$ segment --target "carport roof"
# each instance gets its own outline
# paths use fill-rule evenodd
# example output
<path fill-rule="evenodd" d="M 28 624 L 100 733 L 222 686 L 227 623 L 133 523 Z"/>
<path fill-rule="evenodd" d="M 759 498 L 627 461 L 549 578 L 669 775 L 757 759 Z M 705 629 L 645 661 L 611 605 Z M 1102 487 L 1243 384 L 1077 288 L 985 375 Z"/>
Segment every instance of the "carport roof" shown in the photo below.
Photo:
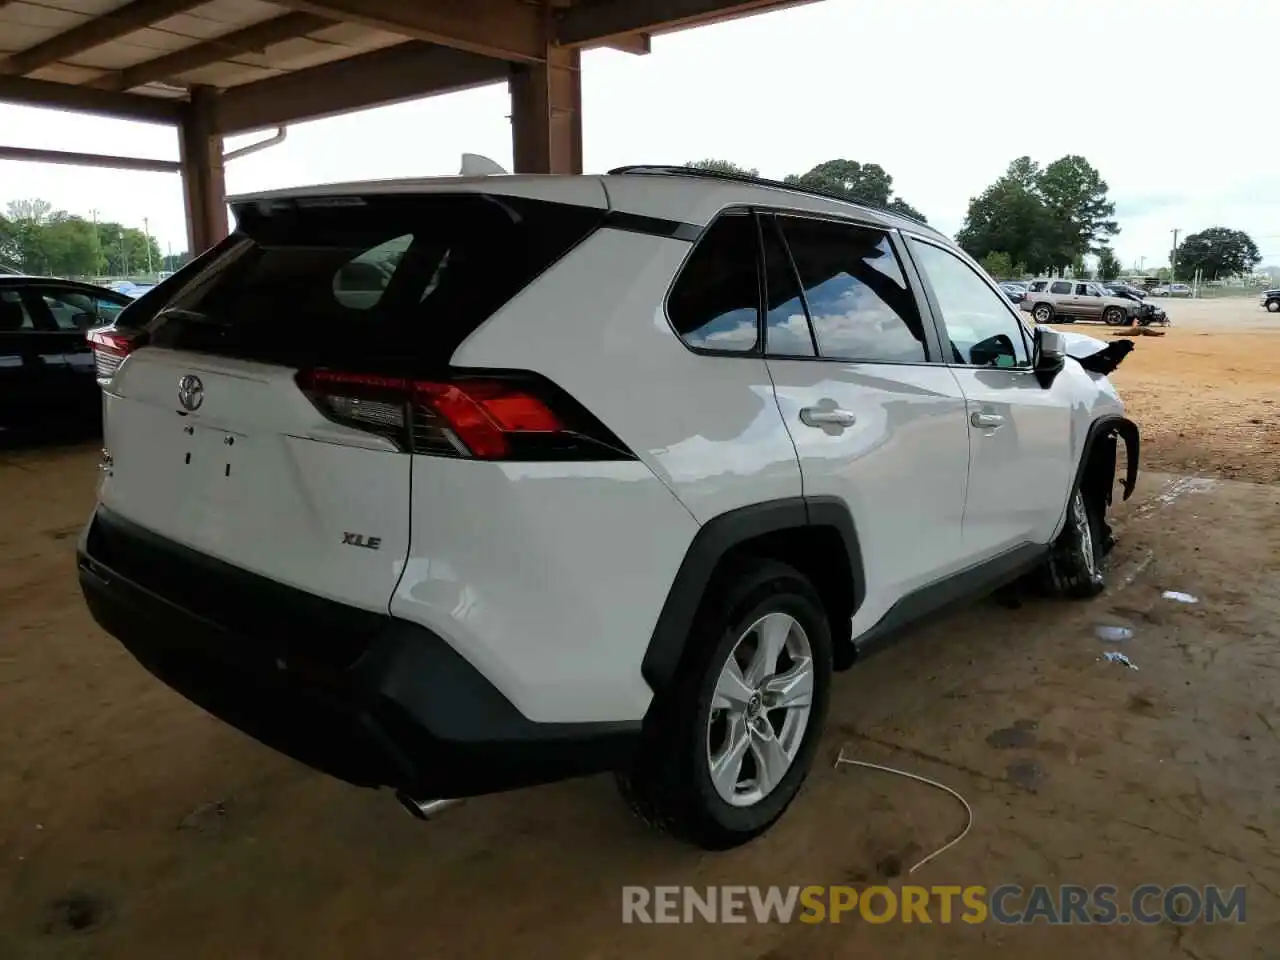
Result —
<path fill-rule="evenodd" d="M 0 99 L 145 120 L 175 123 L 194 86 L 218 89 L 217 132 L 229 134 L 505 80 L 513 65 L 544 62 L 549 44 L 572 47 L 611 46 L 637 53 L 648 52 L 648 35 L 807 1 L 803 0 L 559 0 L 548 5 L 521 0 L 205 0 L 0 0 Z"/>

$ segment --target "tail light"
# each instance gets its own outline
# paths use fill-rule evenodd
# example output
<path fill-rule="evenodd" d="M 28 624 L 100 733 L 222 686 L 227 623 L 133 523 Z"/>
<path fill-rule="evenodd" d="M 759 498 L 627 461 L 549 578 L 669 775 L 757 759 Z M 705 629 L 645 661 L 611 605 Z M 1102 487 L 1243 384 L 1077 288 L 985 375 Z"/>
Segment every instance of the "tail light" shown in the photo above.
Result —
<path fill-rule="evenodd" d="M 605 460 L 634 459 L 633 455 L 613 433 L 563 391 L 541 377 L 525 373 L 486 375 L 459 374 L 437 379 L 424 379 L 313 369 L 297 373 L 298 386 L 327 419 L 388 438 L 404 452 L 484 460 Z"/>
<path fill-rule="evenodd" d="M 91 346 L 95 357 L 97 379 L 103 383 L 110 381 L 126 356 L 133 350 L 141 345 L 142 339 L 140 335 L 111 330 L 90 330 L 85 336 Z"/>

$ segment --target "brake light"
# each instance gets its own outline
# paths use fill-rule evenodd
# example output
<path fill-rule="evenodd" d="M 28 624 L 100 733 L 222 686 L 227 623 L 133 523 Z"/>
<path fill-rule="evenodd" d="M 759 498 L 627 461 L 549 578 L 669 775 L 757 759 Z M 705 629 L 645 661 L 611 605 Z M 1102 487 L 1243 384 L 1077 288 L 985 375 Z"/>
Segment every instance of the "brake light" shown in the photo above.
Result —
<path fill-rule="evenodd" d="M 101 351 L 113 354 L 121 358 L 128 355 L 135 346 L 135 337 L 115 331 L 101 331 L 91 330 L 85 336 L 95 351 Z"/>
<path fill-rule="evenodd" d="M 106 386 L 113 378 L 126 356 L 143 343 L 143 336 L 139 334 L 130 334 L 109 330 L 91 330 L 86 333 L 86 339 L 93 351 L 96 369 L 96 376 L 100 385 Z"/>
<path fill-rule="evenodd" d="M 608 429 L 554 385 L 531 374 L 518 373 L 489 376 L 458 375 L 431 380 L 317 369 L 299 372 L 297 384 L 323 414 L 333 421 L 387 437 L 403 451 L 421 454 L 491 460 L 633 459 L 632 455 Z"/>

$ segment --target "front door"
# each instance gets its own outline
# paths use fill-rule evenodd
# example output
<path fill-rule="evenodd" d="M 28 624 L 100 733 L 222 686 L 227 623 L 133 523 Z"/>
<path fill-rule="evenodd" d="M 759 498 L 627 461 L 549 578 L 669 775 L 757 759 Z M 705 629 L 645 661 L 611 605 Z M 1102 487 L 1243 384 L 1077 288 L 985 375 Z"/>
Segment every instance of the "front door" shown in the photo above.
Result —
<path fill-rule="evenodd" d="M 61 411 L 62 394 L 60 389 L 66 372 L 62 352 L 56 337 L 38 325 L 21 291 L 17 287 L 0 289 L 0 428 L 28 428 L 56 419 Z"/>
<path fill-rule="evenodd" d="M 1077 302 L 1077 314 L 1080 319 L 1093 320 L 1100 320 L 1102 312 L 1102 300 L 1096 289 L 1090 283 L 1075 283 L 1075 298 Z"/>
<path fill-rule="evenodd" d="M 966 399 L 971 452 L 964 526 L 965 551 L 976 559 L 994 556 L 1026 544 L 1047 544 L 1061 516 L 1072 481 L 1071 406 L 1062 377 L 1049 389 L 1043 388 L 1032 371 L 1027 332 L 1000 293 L 967 261 L 924 238 L 910 237 L 907 244 L 928 289 L 935 313 L 941 318 L 955 374 Z"/>
<path fill-rule="evenodd" d="M 938 361 L 936 338 L 927 334 L 921 306 L 905 279 L 899 252 L 889 234 L 878 228 L 851 223 L 787 216 L 762 216 L 761 222 L 766 268 L 766 357 L 779 407 L 798 453 L 806 498 L 835 498 L 848 506 L 855 524 L 863 557 L 865 597 L 852 625 L 855 637 L 875 624 L 898 599 L 950 573 L 963 561 L 962 527 L 969 448 L 964 398 L 950 369 Z"/>

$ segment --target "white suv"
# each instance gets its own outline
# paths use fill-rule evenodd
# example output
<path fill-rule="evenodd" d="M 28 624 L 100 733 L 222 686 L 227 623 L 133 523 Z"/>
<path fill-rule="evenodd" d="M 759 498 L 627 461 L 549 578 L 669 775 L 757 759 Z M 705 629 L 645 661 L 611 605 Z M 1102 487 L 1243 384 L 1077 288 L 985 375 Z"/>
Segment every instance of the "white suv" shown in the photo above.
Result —
<path fill-rule="evenodd" d="M 78 549 L 81 585 L 94 616 L 156 674 L 196 702 L 277 749 L 356 784 L 394 787 L 407 807 L 613 769 L 631 803 L 648 819 L 708 849 L 734 846 L 764 831 L 794 798 L 814 758 L 835 670 L 910 620 L 1038 569 L 1058 591 L 1086 597 L 1100 590 L 1119 435 L 1127 449 L 1126 498 L 1137 475 L 1137 432 L 1103 372 L 1119 359 L 1098 341 L 1025 326 L 996 285 L 948 239 L 916 221 L 764 181 L 646 166 L 601 176 L 452 178 L 296 189 L 234 199 L 237 232 L 128 309 L 94 344 L 104 353 L 105 441 L 99 502 Z"/>

